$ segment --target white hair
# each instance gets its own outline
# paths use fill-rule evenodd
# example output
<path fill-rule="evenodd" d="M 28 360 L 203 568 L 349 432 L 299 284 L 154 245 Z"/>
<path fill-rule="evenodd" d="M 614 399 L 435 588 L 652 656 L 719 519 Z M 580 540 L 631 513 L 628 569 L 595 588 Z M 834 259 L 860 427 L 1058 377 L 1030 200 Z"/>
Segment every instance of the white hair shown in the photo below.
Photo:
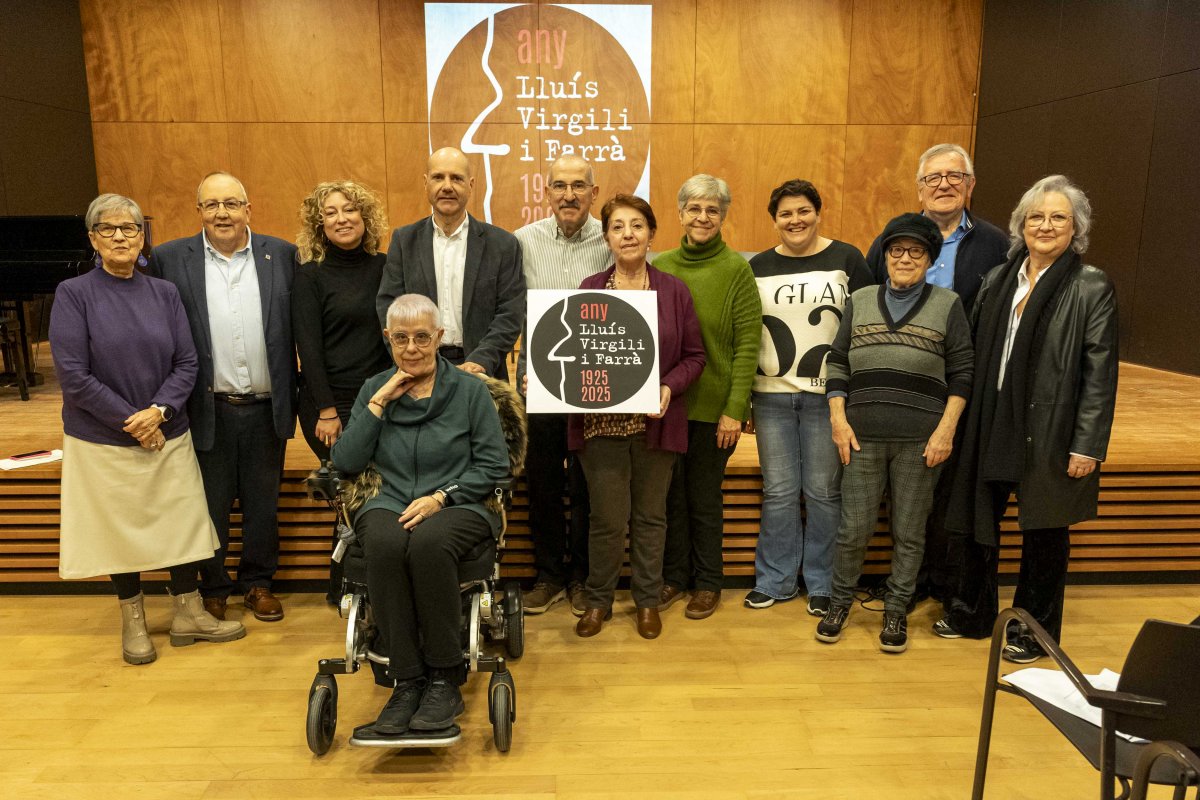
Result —
<path fill-rule="evenodd" d="M 925 166 L 928 160 L 939 156 L 952 154 L 958 156 L 963 160 L 965 173 L 973 179 L 974 175 L 973 162 L 965 149 L 959 145 L 952 143 L 944 143 L 935 145 L 924 152 L 919 159 L 916 179 L 919 184 L 925 172 Z"/>
<path fill-rule="evenodd" d="M 114 193 L 104 193 L 95 198 L 88 207 L 85 217 L 85 227 L 90 231 L 101 219 L 106 214 L 122 211 L 128 211 L 133 220 L 140 225 L 144 225 L 144 216 L 138 204 L 130 198 Z"/>
<path fill-rule="evenodd" d="M 387 326 L 389 330 L 398 325 L 415 323 L 426 317 L 433 319 L 435 328 L 442 328 L 442 321 L 440 311 L 437 305 L 429 298 L 423 295 L 415 294 L 407 294 L 394 298 L 387 311 L 386 318 Z"/>
<path fill-rule="evenodd" d="M 727 183 L 723 180 L 707 174 L 697 174 L 686 180 L 681 187 L 678 194 L 678 210 L 682 211 L 689 202 L 694 200 L 713 199 L 717 201 L 719 207 L 721 219 L 723 220 L 731 203 L 731 194 Z"/>
<path fill-rule="evenodd" d="M 1013 212 L 1010 219 L 1009 228 L 1011 243 L 1008 256 L 1013 256 L 1025 246 L 1024 233 L 1026 218 L 1030 209 L 1042 201 L 1046 194 L 1053 192 L 1063 194 L 1071 205 L 1074 225 L 1070 247 L 1076 254 L 1083 254 L 1088 249 L 1092 215 L 1090 202 L 1083 191 L 1063 175 L 1050 175 L 1039 180 L 1024 193 Z"/>

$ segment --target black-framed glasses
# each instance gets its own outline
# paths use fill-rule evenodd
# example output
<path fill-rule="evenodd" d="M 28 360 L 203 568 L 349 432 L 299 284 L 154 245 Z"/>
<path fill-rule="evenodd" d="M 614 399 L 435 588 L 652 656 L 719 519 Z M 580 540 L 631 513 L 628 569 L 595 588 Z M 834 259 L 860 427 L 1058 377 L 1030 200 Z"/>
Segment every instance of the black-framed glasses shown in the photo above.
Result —
<path fill-rule="evenodd" d="M 410 341 L 414 343 L 420 348 L 424 348 L 430 346 L 434 340 L 434 336 L 427 332 L 422 331 L 417 333 L 410 337 L 408 334 L 401 332 L 390 333 L 386 337 L 394 347 L 403 349 L 407 347 Z"/>
<path fill-rule="evenodd" d="M 114 226 L 114 225 L 102 223 L 98 223 L 92 226 L 92 231 L 103 238 L 109 239 L 113 238 L 118 230 L 120 231 L 125 238 L 132 238 L 138 235 L 142 231 L 143 225 L 135 223 L 128 223 Z"/>
<path fill-rule="evenodd" d="M 912 246 L 892 245 L 887 249 L 887 253 L 891 258 L 900 259 L 907 253 L 912 260 L 917 261 L 927 255 L 928 249 L 923 246 Z"/>
<path fill-rule="evenodd" d="M 248 201 L 236 199 L 229 199 L 225 200 L 210 200 L 200 203 L 199 206 L 205 213 L 214 213 L 223 206 L 227 211 L 236 212 L 249 205 Z"/>
<path fill-rule="evenodd" d="M 922 176 L 919 180 L 932 189 L 940 185 L 943 179 L 951 186 L 961 185 L 969 175 L 966 173 L 958 171 L 949 171 L 951 172 L 929 174 Z"/>
<path fill-rule="evenodd" d="M 552 193 L 556 195 L 565 195 L 569 188 L 576 195 L 581 195 L 587 191 L 593 185 L 583 181 L 575 181 L 569 184 L 563 181 L 554 181 L 549 184 L 549 188 Z"/>

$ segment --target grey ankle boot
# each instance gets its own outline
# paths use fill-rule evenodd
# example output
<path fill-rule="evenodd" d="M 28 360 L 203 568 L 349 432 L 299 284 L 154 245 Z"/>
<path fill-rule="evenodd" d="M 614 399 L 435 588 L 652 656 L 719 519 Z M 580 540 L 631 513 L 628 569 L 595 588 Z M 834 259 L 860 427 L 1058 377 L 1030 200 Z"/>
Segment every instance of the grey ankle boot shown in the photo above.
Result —
<path fill-rule="evenodd" d="M 219 621 L 204 609 L 203 602 L 198 590 L 190 593 L 172 597 L 175 613 L 170 632 L 170 644 L 175 647 L 190 645 L 197 640 L 216 642 L 226 642 L 243 638 L 246 632 L 242 624 L 236 621 Z"/>
<path fill-rule="evenodd" d="M 144 595 L 140 592 L 135 597 L 119 601 L 122 615 L 122 648 L 124 660 L 133 665 L 147 664 L 156 660 L 157 654 L 146 627 L 144 612 Z"/>

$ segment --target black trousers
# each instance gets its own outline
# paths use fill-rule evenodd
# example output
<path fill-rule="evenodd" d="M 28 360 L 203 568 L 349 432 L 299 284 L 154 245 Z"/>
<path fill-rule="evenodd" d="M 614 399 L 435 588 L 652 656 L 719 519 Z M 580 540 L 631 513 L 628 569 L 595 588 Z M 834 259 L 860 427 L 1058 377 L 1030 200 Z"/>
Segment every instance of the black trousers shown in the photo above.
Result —
<path fill-rule="evenodd" d="M 236 498 L 242 518 L 242 548 L 237 569 L 241 593 L 258 586 L 269 588 L 278 564 L 278 499 L 286 441 L 275 436 L 271 402 L 236 406 L 217 399 L 215 403 L 215 437 L 212 449 L 197 452 L 210 515 L 218 534 L 220 546 L 213 559 L 206 562 L 201 572 L 201 592 L 206 597 L 228 597 L 235 587 L 225 567 L 229 544 L 230 515 Z"/>
<path fill-rule="evenodd" d="M 667 531 L 663 574 L 664 582 L 677 588 L 720 591 L 723 584 L 723 497 L 721 488 L 726 465 L 735 448 L 718 448 L 716 441 L 716 423 L 689 421 L 689 440 L 687 453 L 677 460 L 667 500 Z"/>
<path fill-rule="evenodd" d="M 1013 607 L 1026 610 L 1057 642 L 1060 638 L 1070 546 L 1069 528 L 1023 530 L 1020 569 Z M 949 623 L 956 631 L 971 638 L 989 638 L 998 613 L 998 582 L 999 548 L 980 544 L 968 536 L 963 549 L 963 562 L 954 596 L 947 605 Z M 999 524 L 1014 486 L 1005 484 L 993 486 L 992 509 L 998 538 Z"/>
<path fill-rule="evenodd" d="M 310 448 L 320 460 L 328 461 L 331 449 L 316 437 L 315 429 L 320 412 L 311 394 L 306 388 L 302 387 L 299 394 L 298 405 L 298 417 L 302 432 Z M 349 391 L 333 389 L 336 410 L 344 430 L 348 423 L 353 404 L 359 390 Z M 336 603 L 342 594 L 343 571 L 341 563 L 331 560 L 330 564 L 327 600 Z M 337 542 L 337 524 L 335 518 L 331 530 L 331 553 Z"/>
<path fill-rule="evenodd" d="M 204 562 L 194 562 L 185 564 L 168 567 L 170 574 L 170 588 L 171 594 L 176 595 L 188 594 L 195 591 L 198 586 L 198 575 L 200 568 Z M 141 578 L 140 573 L 118 573 L 110 576 L 119 600 L 127 600 L 133 598 L 142 591 Z"/>
<path fill-rule="evenodd" d="M 553 414 L 530 414 L 527 419 L 528 441 L 525 470 L 530 506 L 530 529 L 533 541 L 538 581 L 564 586 L 573 581 L 585 582 L 589 571 L 588 546 L 590 509 L 587 482 L 579 458 L 570 452 L 567 445 L 567 415 Z M 563 502 L 564 489 L 569 496 L 570 520 L 566 517 Z"/>
<path fill-rule="evenodd" d="M 943 469 L 934 491 L 932 508 L 925 527 L 925 551 L 917 579 L 917 597 L 927 594 L 939 600 L 944 600 L 950 596 L 962 562 L 965 537 L 946 530 L 945 523 L 954 477 L 951 469 Z"/>
<path fill-rule="evenodd" d="M 424 675 L 429 669 L 452 669 L 463 665 L 463 649 L 460 637 L 462 617 L 458 577 L 458 562 L 493 534 L 486 519 L 471 510 L 451 507 L 437 513 L 407 532 L 399 522 L 396 512 L 385 509 L 372 509 L 360 515 L 355 526 L 367 559 L 367 581 L 369 597 L 382 638 L 381 646 L 391 662 L 387 673 L 395 680 L 407 680 Z"/>

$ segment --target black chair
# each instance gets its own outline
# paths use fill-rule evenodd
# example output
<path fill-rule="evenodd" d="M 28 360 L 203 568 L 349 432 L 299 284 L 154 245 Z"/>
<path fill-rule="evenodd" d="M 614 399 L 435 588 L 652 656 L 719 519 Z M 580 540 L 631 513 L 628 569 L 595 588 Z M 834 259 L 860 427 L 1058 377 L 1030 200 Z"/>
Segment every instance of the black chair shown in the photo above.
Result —
<path fill-rule="evenodd" d="M 1024 697 L 1074 745 L 1101 775 L 1100 800 L 1127 800 L 1139 756 L 1149 745 L 1116 736 L 1117 731 L 1148 740 L 1166 740 L 1182 742 L 1194 749 L 1200 742 L 1200 685 L 1196 667 L 1200 653 L 1200 627 L 1147 619 L 1126 658 L 1116 692 L 1095 689 L 1047 632 L 1023 609 L 1002 610 L 995 624 L 991 641 L 972 800 L 983 799 L 997 691 Z M 1098 727 L 1000 680 L 999 659 L 1009 624 L 1020 624 L 1091 705 L 1102 710 L 1102 724 Z M 1180 770 L 1171 764 L 1155 764 L 1149 773 L 1150 783 L 1179 786 Z M 1195 780 L 1191 779 L 1176 792 L 1176 798 L 1182 798 L 1185 787 Z M 1115 794 L 1114 778 L 1121 782 L 1121 795 Z"/>
<path fill-rule="evenodd" d="M 485 639 L 502 644 L 510 658 L 519 660 L 524 650 L 524 625 L 520 591 L 514 581 L 499 589 L 500 565 L 512 492 L 510 480 L 495 489 L 495 504 L 503 521 L 498 539 L 488 539 L 459 561 L 458 574 L 463 612 L 463 655 L 468 672 L 490 672 L 488 703 L 494 743 L 501 753 L 510 750 L 516 699 L 515 685 L 504 656 L 485 653 Z M 310 498 L 327 502 L 336 513 L 339 539 L 332 558 L 343 563 L 343 596 L 338 611 L 347 622 L 344 657 L 319 659 L 318 671 L 309 690 L 306 735 L 310 750 L 318 756 L 326 754 L 332 745 L 337 722 L 338 689 L 335 675 L 356 673 L 362 665 L 369 663 L 378 685 L 391 687 L 394 683 L 385 676 L 389 658 L 376 651 L 379 633 L 373 617 L 366 586 L 366 559 L 352 526 L 347 503 L 353 482 L 340 476 L 329 464 L 323 464 L 305 480 Z M 357 734 L 350 737 L 350 745 L 394 748 L 447 747 L 460 740 L 461 730 L 455 725 L 445 731 L 427 733 L 415 732 L 392 738 L 360 738 Z"/>
<path fill-rule="evenodd" d="M 1170 759 L 1179 770 L 1177 779 L 1173 782 L 1176 786 L 1173 800 L 1183 800 L 1186 793 L 1186 786 L 1196 784 L 1200 779 L 1200 759 L 1189 749 L 1175 742 L 1153 742 L 1144 747 L 1136 765 L 1131 800 L 1146 800 L 1151 775 L 1162 758 Z M 1195 797 L 1200 800 L 1200 788 Z"/>

